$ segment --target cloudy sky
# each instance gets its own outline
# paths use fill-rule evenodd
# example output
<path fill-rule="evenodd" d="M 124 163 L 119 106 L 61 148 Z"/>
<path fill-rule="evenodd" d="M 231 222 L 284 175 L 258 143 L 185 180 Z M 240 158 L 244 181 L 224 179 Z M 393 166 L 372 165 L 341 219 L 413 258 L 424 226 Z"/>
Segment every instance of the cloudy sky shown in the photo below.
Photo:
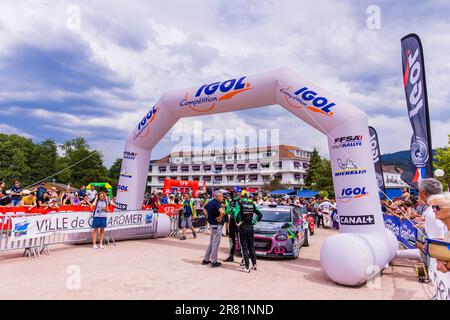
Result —
<path fill-rule="evenodd" d="M 298 0 L 144 1 L 126 1 L 2 0 L 0 6 L 0 132 L 22 134 L 38 142 L 51 137 L 58 143 L 78 136 L 85 137 L 92 146 L 101 150 L 108 166 L 121 155 L 127 134 L 165 91 L 261 72 L 288 66 L 303 76 L 367 112 L 370 124 L 378 130 L 382 154 L 409 148 L 411 129 L 407 118 L 403 85 L 400 45 L 401 37 L 412 32 L 420 35 L 424 47 L 433 144 L 434 148 L 445 145 L 450 131 L 450 109 L 447 104 L 450 100 L 450 1 L 302 1 Z M 247 130 L 278 130 L 280 143 L 296 145 L 309 149 L 317 147 L 323 155 L 327 154 L 326 138 L 278 106 L 270 106 L 259 109 L 181 120 L 155 149 L 152 158 L 161 157 L 178 146 L 182 134 L 193 130 L 195 121 L 199 121 L 205 132 L 237 128 Z M 373 24 L 373 4 L 379 8 L 379 25 Z"/>

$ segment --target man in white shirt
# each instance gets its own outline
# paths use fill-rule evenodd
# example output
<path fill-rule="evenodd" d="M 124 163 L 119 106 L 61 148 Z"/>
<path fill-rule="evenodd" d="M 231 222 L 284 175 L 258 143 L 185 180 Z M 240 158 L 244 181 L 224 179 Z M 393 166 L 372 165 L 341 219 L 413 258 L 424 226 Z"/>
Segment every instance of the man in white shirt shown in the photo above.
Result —
<path fill-rule="evenodd" d="M 91 186 L 90 189 L 89 188 L 86 192 L 86 196 L 87 195 L 90 202 L 93 203 L 93 202 L 97 196 L 97 191 L 94 186 Z"/>
<path fill-rule="evenodd" d="M 431 206 L 428 206 L 426 210 L 424 211 L 423 216 L 425 220 L 425 230 L 427 234 L 428 238 L 441 239 L 445 238 L 446 231 L 446 227 L 443 222 L 437 219 L 436 218 Z M 419 197 L 423 202 L 427 203 L 427 199 L 432 195 L 441 194 L 443 190 L 442 184 L 438 181 L 432 178 L 420 180 L 418 184 L 419 190 Z"/>
<path fill-rule="evenodd" d="M 318 207 L 318 220 L 317 227 L 321 226 L 320 225 L 320 222 L 322 222 L 322 225 L 325 227 L 323 214 L 330 214 L 331 208 L 336 209 L 336 206 L 334 205 L 325 198 L 325 201 L 321 203 Z M 329 225 L 329 223 L 328 218 L 332 218 L 329 216 L 327 216 L 327 221 Z M 327 227 L 330 227 L 328 224 Z"/>

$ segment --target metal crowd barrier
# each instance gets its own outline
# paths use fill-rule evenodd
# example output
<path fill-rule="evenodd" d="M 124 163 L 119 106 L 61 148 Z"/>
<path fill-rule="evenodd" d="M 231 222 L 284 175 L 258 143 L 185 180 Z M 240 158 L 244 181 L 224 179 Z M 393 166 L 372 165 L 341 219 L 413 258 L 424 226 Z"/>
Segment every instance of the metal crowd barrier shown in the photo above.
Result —
<path fill-rule="evenodd" d="M 170 217 L 170 230 L 169 237 L 177 238 L 181 237 L 180 224 L 180 216 L 178 212 L 175 213 L 177 214 L 171 214 Z"/>

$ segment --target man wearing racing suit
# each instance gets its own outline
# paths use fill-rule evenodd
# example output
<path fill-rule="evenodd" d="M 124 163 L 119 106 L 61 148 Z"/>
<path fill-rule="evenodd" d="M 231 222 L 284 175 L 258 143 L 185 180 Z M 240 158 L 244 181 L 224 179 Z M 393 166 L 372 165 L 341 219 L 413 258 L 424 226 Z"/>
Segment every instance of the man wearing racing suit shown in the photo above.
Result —
<path fill-rule="evenodd" d="M 228 258 L 223 261 L 226 262 L 233 262 L 234 260 L 235 248 L 236 240 L 239 235 L 239 230 L 236 224 L 236 215 L 237 213 L 236 208 L 238 207 L 238 203 L 240 199 L 239 194 L 233 192 L 231 195 L 231 199 L 229 202 L 228 206 L 225 211 L 228 214 L 229 218 L 228 226 L 229 228 L 230 253 Z"/>
<path fill-rule="evenodd" d="M 240 201 L 237 205 L 237 211 L 236 222 L 239 227 L 239 237 L 245 264 L 242 268 L 241 271 L 248 273 L 250 272 L 249 265 L 249 255 L 252 261 L 252 269 L 256 271 L 256 254 L 254 246 L 254 229 L 253 225 L 261 220 L 262 215 L 259 209 L 253 202 L 245 201 Z M 256 220 L 253 219 L 253 217 L 256 213 Z"/>

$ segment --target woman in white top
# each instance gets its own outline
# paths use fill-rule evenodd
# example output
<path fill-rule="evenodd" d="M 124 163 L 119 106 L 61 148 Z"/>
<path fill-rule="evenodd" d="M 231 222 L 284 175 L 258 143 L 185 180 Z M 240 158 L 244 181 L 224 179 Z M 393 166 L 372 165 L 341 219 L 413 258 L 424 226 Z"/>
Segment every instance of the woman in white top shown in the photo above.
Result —
<path fill-rule="evenodd" d="M 93 249 L 99 249 L 97 248 L 103 249 L 104 230 L 107 224 L 107 214 L 109 211 L 109 202 L 104 192 L 99 192 L 98 197 L 94 200 L 93 204 L 94 208 L 92 224 L 93 232 L 92 237 L 93 245 Z M 100 229 L 100 237 L 99 246 L 96 245 L 97 234 Z"/>
<path fill-rule="evenodd" d="M 432 196 L 428 199 L 428 204 L 431 205 L 437 219 L 438 219 L 444 223 L 447 229 L 443 241 L 450 243 L 450 191 L 445 193 Z M 450 262 L 448 261 L 437 260 L 437 270 L 445 273 L 450 271 Z"/>

